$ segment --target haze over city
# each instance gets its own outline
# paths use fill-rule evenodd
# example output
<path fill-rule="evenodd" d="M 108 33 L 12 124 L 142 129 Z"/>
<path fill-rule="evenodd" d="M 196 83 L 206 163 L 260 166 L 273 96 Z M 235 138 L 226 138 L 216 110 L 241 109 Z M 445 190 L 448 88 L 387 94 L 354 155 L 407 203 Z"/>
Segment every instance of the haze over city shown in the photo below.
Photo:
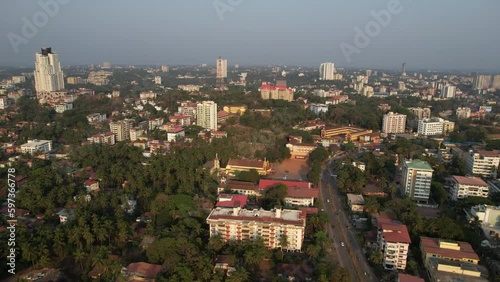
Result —
<path fill-rule="evenodd" d="M 315 66 L 324 61 L 334 61 L 338 67 L 358 67 L 392 69 L 400 69 L 402 62 L 406 62 L 409 69 L 420 69 L 480 71 L 498 71 L 500 36 L 496 28 L 500 25 L 500 18 L 496 15 L 500 8 L 500 1 L 399 1 L 399 13 L 392 15 L 389 23 L 381 28 L 365 47 L 361 48 L 348 60 L 340 47 L 343 42 L 354 46 L 355 28 L 365 29 L 366 24 L 374 20 L 373 13 L 387 9 L 389 1 L 267 1 L 260 0 L 220 1 L 73 1 L 61 1 L 59 9 L 34 35 L 18 45 L 16 53 L 8 34 L 22 35 L 23 17 L 31 22 L 36 13 L 43 10 L 38 1 L 4 1 L 0 10 L 0 33 L 3 39 L 0 43 L 0 66 L 33 66 L 34 54 L 43 46 L 50 46 L 56 49 L 63 65 L 80 65 L 97 64 L 108 61 L 115 65 L 212 64 L 217 56 L 226 56 L 230 65 L 237 64 L 265 65 L 272 64 Z"/>

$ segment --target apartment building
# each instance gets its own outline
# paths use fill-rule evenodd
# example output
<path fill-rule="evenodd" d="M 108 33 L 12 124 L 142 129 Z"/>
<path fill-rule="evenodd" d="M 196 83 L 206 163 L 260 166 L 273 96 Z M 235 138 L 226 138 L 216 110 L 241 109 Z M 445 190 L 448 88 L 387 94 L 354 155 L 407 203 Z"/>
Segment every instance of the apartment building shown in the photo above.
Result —
<path fill-rule="evenodd" d="M 263 195 L 265 192 L 267 190 L 278 185 L 283 185 L 287 187 L 287 194 L 284 200 L 288 204 L 300 206 L 310 206 L 314 205 L 314 200 L 318 198 L 319 190 L 314 187 L 312 183 L 303 181 L 285 180 L 265 179 L 261 179 L 258 186 L 260 194 Z"/>
<path fill-rule="evenodd" d="M 114 133 L 112 132 L 107 132 L 105 133 L 95 134 L 91 136 L 88 138 L 87 139 L 90 143 L 105 144 L 114 145 L 116 142 L 116 137 Z"/>
<path fill-rule="evenodd" d="M 247 109 L 247 106 L 241 105 L 227 105 L 223 107 L 223 109 L 224 111 L 230 113 L 230 114 L 234 114 L 243 115 Z"/>
<path fill-rule="evenodd" d="M 52 150 L 52 141 L 48 140 L 40 140 L 34 139 L 36 140 L 30 140 L 29 139 L 27 143 L 21 145 L 21 152 L 24 153 L 29 154 L 42 153 L 46 153 Z"/>
<path fill-rule="evenodd" d="M 500 225 L 500 207 L 493 206 L 487 205 L 477 205 L 470 208 L 472 209 L 466 211 L 466 215 L 469 222 L 476 218 L 477 218 L 479 222 L 482 226 L 489 227 L 493 227 L 498 228 Z"/>
<path fill-rule="evenodd" d="M 3 110 L 7 109 L 9 105 L 8 101 L 8 97 L 6 96 L 0 96 L 0 109 Z"/>
<path fill-rule="evenodd" d="M 454 122 L 448 121 L 441 118 L 433 118 L 429 119 L 425 119 L 419 120 L 418 125 L 418 134 L 426 136 L 437 135 L 445 135 L 454 130 Z"/>
<path fill-rule="evenodd" d="M 276 100 L 280 100 L 293 101 L 294 94 L 294 90 L 292 88 L 288 88 L 284 85 L 277 85 L 275 86 L 264 82 L 259 89 L 261 96 L 262 100 L 270 100 L 268 99 Z"/>
<path fill-rule="evenodd" d="M 432 180 L 433 169 L 427 162 L 419 160 L 405 160 L 403 165 L 402 176 L 401 188 L 403 195 L 407 196 L 418 202 L 422 202 L 427 203 L 430 195 L 431 184 Z"/>
<path fill-rule="evenodd" d="M 130 129 L 132 128 L 133 120 L 131 119 L 126 119 L 120 121 L 114 122 L 110 122 L 110 131 L 116 135 L 116 141 L 119 142 L 123 141 L 130 140 Z"/>
<path fill-rule="evenodd" d="M 378 246 L 383 255 L 383 265 L 386 270 L 405 270 L 407 262 L 408 251 L 411 240 L 406 225 L 404 225 L 400 222 L 385 218 L 377 218 L 377 238 Z"/>
<path fill-rule="evenodd" d="M 217 119 L 218 121 L 217 112 L 217 105 L 215 102 L 211 101 L 204 101 L 201 103 L 197 104 L 197 109 L 196 113 L 197 121 L 197 125 L 202 127 L 206 129 L 215 130 L 217 130 Z"/>
<path fill-rule="evenodd" d="M 237 240 L 237 241 L 248 240 L 253 240 L 258 237 L 262 238 L 266 246 L 271 249 L 283 247 L 284 249 L 294 251 L 300 251 L 302 247 L 306 222 L 306 214 L 298 210 L 277 209 L 269 211 L 260 209 L 248 210 L 237 207 L 233 208 L 221 208 L 219 207 L 212 210 L 207 219 L 207 223 L 210 227 L 210 237 L 220 235 L 224 241 Z M 286 234 L 287 246 L 280 246 L 280 238 Z"/>
<path fill-rule="evenodd" d="M 405 132 L 406 120 L 407 116 L 405 115 L 392 112 L 389 112 L 383 116 L 382 132 L 390 134 L 391 133 L 403 133 Z"/>
<path fill-rule="evenodd" d="M 175 129 L 168 130 L 167 133 L 167 141 L 170 142 L 175 142 L 184 138 L 185 136 L 185 132 L 184 128 L 173 128 Z"/>
<path fill-rule="evenodd" d="M 474 175 L 478 175 L 486 177 L 491 177 L 496 178 L 497 174 L 497 170 L 500 162 L 500 151 L 496 150 L 491 151 L 481 150 L 470 150 L 466 158 L 466 168 L 468 172 Z"/>
<path fill-rule="evenodd" d="M 489 185 L 480 178 L 476 177 L 468 177 L 452 175 L 450 179 L 450 191 L 452 200 L 457 201 L 455 200 L 466 198 L 472 196 L 487 198 L 489 194 Z"/>
<path fill-rule="evenodd" d="M 456 114 L 458 119 L 468 119 L 471 115 L 471 109 L 468 107 L 459 107 L 458 109 L 457 107 Z"/>
<path fill-rule="evenodd" d="M 89 124 L 97 123 L 106 120 L 106 114 L 94 113 L 95 114 L 91 114 L 87 115 L 87 119 Z"/>
<path fill-rule="evenodd" d="M 151 130 L 157 129 L 161 126 L 163 125 L 164 119 L 162 118 L 158 118 L 154 119 L 148 120 L 148 129 Z"/>
<path fill-rule="evenodd" d="M 409 108 L 409 109 L 419 120 L 422 119 L 430 119 L 431 117 L 431 109 L 429 108 L 423 108 L 420 107 L 416 108 Z"/>

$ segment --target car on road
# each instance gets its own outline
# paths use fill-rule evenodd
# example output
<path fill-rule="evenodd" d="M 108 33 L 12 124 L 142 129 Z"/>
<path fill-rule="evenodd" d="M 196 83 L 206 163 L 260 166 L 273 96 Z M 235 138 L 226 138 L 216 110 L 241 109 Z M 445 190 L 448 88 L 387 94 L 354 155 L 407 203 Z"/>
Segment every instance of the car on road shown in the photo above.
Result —
<path fill-rule="evenodd" d="M 344 242 L 341 242 L 341 246 L 344 247 L 345 246 Z"/>
<path fill-rule="evenodd" d="M 330 203 L 330 201 L 331 200 L 327 199 L 327 203 Z"/>

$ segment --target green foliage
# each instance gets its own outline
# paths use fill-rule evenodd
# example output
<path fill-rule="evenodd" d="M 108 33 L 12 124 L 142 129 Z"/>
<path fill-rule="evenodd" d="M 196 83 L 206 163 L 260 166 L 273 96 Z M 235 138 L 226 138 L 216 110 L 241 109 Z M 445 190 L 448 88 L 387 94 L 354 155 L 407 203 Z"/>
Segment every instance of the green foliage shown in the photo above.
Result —
<path fill-rule="evenodd" d="M 431 196 L 435 202 L 441 205 L 445 202 L 448 196 L 448 194 L 446 190 L 443 185 L 442 183 L 436 181 L 432 181 L 431 186 Z"/>
<path fill-rule="evenodd" d="M 257 170 L 253 169 L 249 171 L 238 171 L 234 174 L 236 174 L 236 178 L 242 181 L 247 181 L 256 183 L 260 178 L 260 176 Z"/>
<path fill-rule="evenodd" d="M 340 168 L 340 172 L 337 177 L 337 187 L 341 193 L 352 193 L 361 194 L 363 187 L 366 183 L 366 179 L 364 173 L 359 169 L 351 164 L 345 164 Z"/>
<path fill-rule="evenodd" d="M 277 207 L 281 207 L 285 206 L 285 198 L 287 195 L 287 190 L 288 190 L 287 186 L 282 184 L 278 184 L 277 186 L 268 189 L 265 193 L 263 199 L 263 205 L 264 209 L 269 209 L 267 210 Z"/>

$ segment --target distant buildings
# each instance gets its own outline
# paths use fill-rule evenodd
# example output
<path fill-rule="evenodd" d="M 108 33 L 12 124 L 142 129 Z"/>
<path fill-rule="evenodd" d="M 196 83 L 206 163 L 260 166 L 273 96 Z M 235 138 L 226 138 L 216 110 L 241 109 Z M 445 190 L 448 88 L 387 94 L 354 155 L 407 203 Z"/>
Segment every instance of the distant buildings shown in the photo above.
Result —
<path fill-rule="evenodd" d="M 218 57 L 216 64 L 216 73 L 217 87 L 219 88 L 223 88 L 224 86 L 224 79 L 227 78 L 227 59 L 223 59 L 222 57 Z"/>
<path fill-rule="evenodd" d="M 234 159 L 229 159 L 225 169 L 225 173 L 230 176 L 235 176 L 237 172 L 256 170 L 260 175 L 267 175 L 271 171 L 271 167 L 269 161 L 263 160 L 265 161 L 256 160 Z"/>
<path fill-rule="evenodd" d="M 197 117 L 197 125 L 202 127 L 206 129 L 215 130 L 217 130 L 217 105 L 215 102 L 211 101 L 204 101 L 201 103 L 197 104 L 196 119 Z"/>
<path fill-rule="evenodd" d="M 101 67 L 103 69 L 110 69 L 111 67 L 111 63 L 106 61 L 104 62 L 103 63 Z"/>
<path fill-rule="evenodd" d="M 276 85 L 276 86 L 266 83 L 262 83 L 261 87 L 259 89 L 261 96 L 262 99 L 267 100 L 271 99 L 274 100 L 280 100 L 293 101 L 294 94 L 294 90 L 283 85 Z"/>
<path fill-rule="evenodd" d="M 446 99 L 450 98 L 454 98 L 456 93 L 456 86 L 448 85 L 444 85 L 441 91 L 441 97 Z"/>
<path fill-rule="evenodd" d="M 82 77 L 67 77 L 67 84 L 73 85 L 78 84 L 85 84 L 86 82 L 86 80 L 81 78 Z"/>
<path fill-rule="evenodd" d="M 248 210 L 236 207 L 234 208 L 217 208 L 212 210 L 206 221 L 209 224 L 210 236 L 220 235 L 224 241 L 237 240 L 237 241 L 248 240 L 253 240 L 258 237 L 262 238 L 265 244 L 269 248 L 282 248 L 286 250 L 301 251 L 303 242 L 306 222 L 305 213 L 299 210 L 276 209 L 269 211 L 260 209 Z M 281 246 L 281 238 L 285 236 L 287 242 L 285 246 Z"/>
<path fill-rule="evenodd" d="M 362 90 L 361 91 L 362 96 L 369 97 L 375 96 L 374 95 L 374 91 L 373 87 L 369 86 L 365 86 L 367 85 L 363 86 Z"/>
<path fill-rule="evenodd" d="M 59 60 L 58 54 L 52 52 L 51 47 L 47 48 L 42 48 L 40 53 L 36 53 L 35 64 L 35 69 L 34 73 L 35 83 L 35 88 L 37 92 L 46 92 L 59 91 L 65 88 L 64 83 L 64 79 Z"/>
<path fill-rule="evenodd" d="M 471 196 L 487 198 L 489 194 L 489 185 L 480 178 L 476 177 L 468 177 L 452 175 L 450 179 L 450 187 L 451 199 L 455 201 L 459 199 L 467 198 Z"/>
<path fill-rule="evenodd" d="M 88 77 L 87 80 L 88 83 L 93 84 L 98 86 L 107 85 L 109 82 L 109 78 L 112 74 L 112 72 L 110 71 L 105 71 L 101 70 L 99 71 L 92 71 L 90 72 Z"/>
<path fill-rule="evenodd" d="M 406 225 L 404 225 L 400 222 L 384 218 L 377 218 L 377 238 L 378 246 L 383 255 L 383 265 L 386 270 L 405 270 L 407 262 L 409 247 L 411 240 Z"/>
<path fill-rule="evenodd" d="M 491 177 L 496 178 L 497 174 L 497 170 L 500 162 L 500 151 L 496 150 L 491 151 L 481 150 L 470 150 L 467 155 L 466 162 L 466 168 L 468 172 L 474 175 L 479 175 L 485 177 Z"/>
<path fill-rule="evenodd" d="M 495 90 L 499 90 L 500 88 L 500 75 L 495 75 L 492 80 L 491 87 L 497 89 Z"/>
<path fill-rule="evenodd" d="M 12 80 L 14 84 L 18 84 L 26 82 L 26 77 L 24 76 L 12 76 Z"/>
<path fill-rule="evenodd" d="M 382 131 L 389 134 L 394 133 L 403 133 L 405 132 L 406 122 L 406 115 L 396 113 L 392 112 L 389 112 L 383 116 Z"/>
<path fill-rule="evenodd" d="M 178 85 L 178 89 L 189 92 L 198 92 L 200 90 L 201 86 L 199 85 L 195 85 L 189 84 L 191 85 Z"/>
<path fill-rule="evenodd" d="M 328 112 L 329 106 L 325 104 L 318 104 L 314 103 L 309 105 L 309 109 L 316 114 L 324 113 Z"/>
<path fill-rule="evenodd" d="M 326 62 L 321 64 L 319 69 L 320 75 L 320 80 L 334 80 L 334 76 L 335 72 L 334 63 L 330 62 Z"/>
<path fill-rule="evenodd" d="M 491 76 L 487 75 L 479 75 L 475 77 L 473 81 L 473 89 L 477 90 L 481 90 L 488 89 L 490 85 L 491 81 Z"/>
<path fill-rule="evenodd" d="M 95 134 L 86 139 L 91 143 L 104 144 L 114 145 L 116 142 L 116 137 L 115 133 L 111 132 L 105 132 L 107 133 L 103 133 Z"/>
<path fill-rule="evenodd" d="M 426 136 L 437 135 L 445 135 L 454 130 L 454 122 L 448 121 L 441 118 L 432 118 L 430 119 L 423 119 L 418 121 L 418 134 Z"/>
<path fill-rule="evenodd" d="M 154 80 L 155 84 L 160 85 L 162 84 L 162 77 L 160 76 L 155 76 Z"/>
<path fill-rule="evenodd" d="M 241 105 L 227 105 L 223 107 L 223 109 L 224 111 L 229 113 L 232 114 L 243 115 L 247 109 L 247 106 Z"/>
<path fill-rule="evenodd" d="M 427 203 L 430 195 L 431 185 L 432 179 L 433 169 L 427 162 L 419 160 L 405 160 L 403 165 L 401 186 L 402 194 L 409 197 L 415 201 Z"/>
<path fill-rule="evenodd" d="M 26 143 L 21 145 L 21 152 L 26 154 L 45 153 L 46 153 L 52 150 L 52 141 L 48 140 L 40 140 L 34 139 L 36 140 L 30 140 Z"/>
<path fill-rule="evenodd" d="M 169 71 L 169 67 L 166 65 L 162 65 L 161 68 L 162 72 L 168 72 Z"/>
<path fill-rule="evenodd" d="M 106 114 L 95 113 L 93 114 L 87 115 L 87 119 L 89 124 L 97 123 L 106 120 Z"/>
<path fill-rule="evenodd" d="M 417 119 L 430 119 L 431 115 L 431 109 L 429 108 L 422 108 L 418 107 L 420 108 L 409 108 L 409 109 L 412 113 L 416 115 Z"/>
<path fill-rule="evenodd" d="M 471 115 L 471 109 L 468 107 L 459 107 L 458 109 L 457 107 L 456 114 L 458 119 L 468 119 Z"/>
<path fill-rule="evenodd" d="M 116 141 L 119 142 L 123 141 L 130 140 L 130 129 L 132 128 L 133 120 L 131 119 L 126 119 L 120 121 L 114 122 L 110 122 L 110 131 L 116 135 Z"/>

